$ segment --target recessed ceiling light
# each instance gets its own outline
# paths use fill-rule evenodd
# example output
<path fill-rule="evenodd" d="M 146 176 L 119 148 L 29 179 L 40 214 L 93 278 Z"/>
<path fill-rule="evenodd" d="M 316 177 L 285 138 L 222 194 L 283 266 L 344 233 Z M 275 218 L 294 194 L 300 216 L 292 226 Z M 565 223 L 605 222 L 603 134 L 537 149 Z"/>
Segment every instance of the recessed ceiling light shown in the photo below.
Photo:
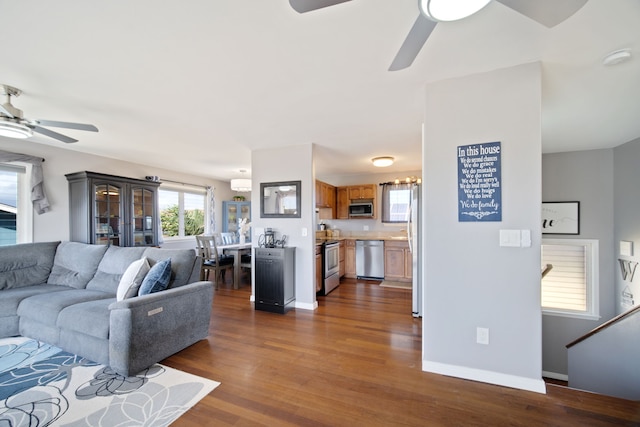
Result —
<path fill-rule="evenodd" d="M 631 53 L 629 49 L 620 49 L 622 50 L 617 50 L 610 53 L 606 55 L 603 59 L 603 65 L 607 66 L 614 65 L 627 61 L 631 58 Z"/>
<path fill-rule="evenodd" d="M 379 167 L 386 167 L 392 165 L 394 161 L 394 158 L 390 156 L 383 156 L 379 157 L 376 157 L 371 159 L 374 166 Z"/>

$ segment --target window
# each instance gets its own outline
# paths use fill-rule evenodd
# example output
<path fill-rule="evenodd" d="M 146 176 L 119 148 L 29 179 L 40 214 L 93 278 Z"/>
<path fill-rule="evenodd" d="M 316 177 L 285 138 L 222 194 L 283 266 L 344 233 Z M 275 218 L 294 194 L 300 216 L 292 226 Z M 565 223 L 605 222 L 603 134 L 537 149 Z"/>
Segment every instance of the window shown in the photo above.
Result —
<path fill-rule="evenodd" d="M 192 189 L 186 190 L 163 185 L 159 191 L 159 204 L 162 232 L 164 240 L 169 240 L 177 238 L 181 238 L 203 234 L 205 230 L 206 190 Z"/>
<path fill-rule="evenodd" d="M 572 317 L 599 319 L 598 294 L 598 241 L 582 239 L 542 239 L 542 263 L 543 269 L 548 265 L 552 266 L 550 270 L 542 280 L 541 295 L 543 313 Z"/>
<path fill-rule="evenodd" d="M 32 240 L 32 213 L 33 209 L 30 200 L 30 189 L 28 185 L 27 173 L 30 172 L 30 166 L 26 166 L 14 164 L 0 164 L 0 246 L 31 242 Z"/>
<path fill-rule="evenodd" d="M 387 223 L 405 223 L 409 221 L 411 198 L 411 184 L 403 183 L 401 184 L 386 184 L 383 186 L 382 197 L 382 222 Z"/>

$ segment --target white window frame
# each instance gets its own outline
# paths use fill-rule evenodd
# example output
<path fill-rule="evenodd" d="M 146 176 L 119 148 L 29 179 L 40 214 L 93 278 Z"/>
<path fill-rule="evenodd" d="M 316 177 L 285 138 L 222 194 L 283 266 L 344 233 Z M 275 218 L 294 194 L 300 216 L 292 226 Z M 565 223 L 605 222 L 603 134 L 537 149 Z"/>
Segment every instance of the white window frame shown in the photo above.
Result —
<path fill-rule="evenodd" d="M 542 307 L 542 314 L 548 315 L 575 318 L 592 320 L 596 320 L 600 319 L 599 310 L 599 241 L 595 239 L 579 239 L 543 238 L 541 242 L 542 246 L 546 245 L 581 246 L 585 247 L 586 251 L 585 263 L 586 285 L 586 311 L 580 311 Z"/>
<path fill-rule="evenodd" d="M 178 193 L 179 219 L 179 235 L 171 237 L 164 236 L 160 236 L 164 242 L 175 242 L 189 240 L 194 238 L 194 236 L 184 236 L 184 197 L 185 193 L 200 194 L 204 196 L 204 218 L 205 234 L 207 231 L 207 224 L 209 224 L 209 218 L 210 214 L 207 208 L 207 199 L 206 201 L 207 193 L 206 188 L 183 184 L 185 185 L 177 184 L 168 184 L 164 183 L 158 188 L 161 190 L 176 192 Z M 158 207 L 158 214 L 160 215 L 161 210 L 159 206 Z M 158 197 L 158 204 L 160 201 L 160 197 Z"/>
<path fill-rule="evenodd" d="M 17 195 L 16 234 L 16 243 L 33 243 L 33 206 L 31 200 L 31 195 L 30 178 L 32 170 L 32 165 L 28 163 L 18 162 L 13 162 L 9 163 L 0 163 L 0 168 L 9 171 L 17 172 Z"/>

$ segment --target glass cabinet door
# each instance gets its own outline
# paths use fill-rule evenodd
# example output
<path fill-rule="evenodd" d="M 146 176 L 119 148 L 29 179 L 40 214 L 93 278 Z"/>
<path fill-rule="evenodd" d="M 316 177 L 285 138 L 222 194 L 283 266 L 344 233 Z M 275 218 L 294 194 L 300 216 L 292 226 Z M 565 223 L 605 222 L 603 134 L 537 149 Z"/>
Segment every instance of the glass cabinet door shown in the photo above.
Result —
<path fill-rule="evenodd" d="M 123 237 L 123 222 L 122 187 L 107 183 L 103 184 L 98 184 L 94 185 L 95 199 L 94 213 L 95 211 L 93 243 L 97 244 L 121 246 L 124 244 Z"/>
<path fill-rule="evenodd" d="M 232 232 L 237 236 L 239 229 L 239 223 L 242 219 L 246 219 L 247 224 L 251 222 L 251 202 L 241 202 L 223 201 L 223 232 Z M 251 233 L 249 230 L 246 234 L 246 241 L 250 241 Z"/>
<path fill-rule="evenodd" d="M 155 241 L 155 227 L 156 219 L 154 215 L 154 192 L 150 189 L 138 187 L 132 187 L 132 204 L 133 214 L 132 218 L 133 228 L 133 246 L 152 246 L 157 244 Z"/>

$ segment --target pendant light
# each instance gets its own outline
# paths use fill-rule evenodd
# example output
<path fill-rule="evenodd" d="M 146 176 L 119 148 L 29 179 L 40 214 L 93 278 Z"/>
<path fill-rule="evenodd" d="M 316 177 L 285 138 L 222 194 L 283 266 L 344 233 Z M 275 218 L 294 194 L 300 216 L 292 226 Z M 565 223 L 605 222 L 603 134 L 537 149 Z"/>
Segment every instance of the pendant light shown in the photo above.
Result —
<path fill-rule="evenodd" d="M 236 178 L 230 180 L 230 186 L 233 191 L 244 192 L 250 192 L 252 183 L 251 179 L 243 178 Z M 247 171 L 243 169 L 239 171 L 244 174 Z"/>

